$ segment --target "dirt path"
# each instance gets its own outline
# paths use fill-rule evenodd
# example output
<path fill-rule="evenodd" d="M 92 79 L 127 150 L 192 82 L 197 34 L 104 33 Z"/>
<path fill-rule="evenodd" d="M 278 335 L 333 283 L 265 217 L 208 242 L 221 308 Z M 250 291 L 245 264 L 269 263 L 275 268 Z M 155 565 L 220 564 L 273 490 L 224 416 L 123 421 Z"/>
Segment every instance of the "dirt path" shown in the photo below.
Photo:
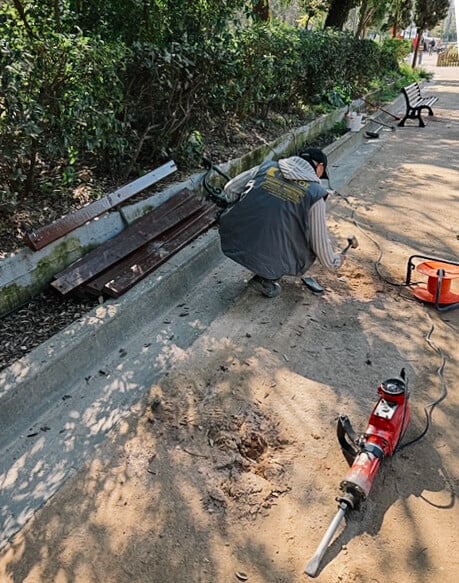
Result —
<path fill-rule="evenodd" d="M 459 123 L 457 97 L 459 82 L 450 70 L 440 71 L 429 91 L 438 93 L 441 101 L 423 131 L 413 126 L 382 134 L 383 144 L 344 190 L 349 202 L 337 197 L 330 206 L 330 229 L 338 241 L 355 232 L 361 247 L 352 254 L 338 278 L 315 266 L 311 272 L 327 289 L 323 296 L 314 296 L 292 277 L 284 282 L 282 296 L 268 301 L 241 285 L 241 292 L 187 351 L 172 339 L 167 348 L 172 367 L 157 384 L 147 387 L 146 407 L 139 405 L 99 451 L 89 468 L 76 474 L 0 556 L 1 583 L 237 583 L 298 583 L 309 580 L 303 571 L 337 510 L 335 498 L 348 467 L 336 441 L 336 417 L 341 413 L 348 414 L 356 428 L 363 431 L 376 400 L 378 383 L 406 368 L 411 389 L 412 417 L 408 438 L 418 436 L 425 426 L 424 408 L 447 390 L 447 396 L 435 410 L 429 431 L 421 441 L 385 461 L 372 492 L 361 513 L 352 513 L 325 555 L 317 580 L 326 583 L 456 583 L 458 570 L 459 514 L 456 498 L 459 488 L 458 394 L 457 390 L 459 310 L 441 314 L 413 300 L 411 291 L 385 282 L 405 282 L 407 258 L 415 253 L 457 259 L 459 246 L 458 163 Z M 207 286 L 218 285 L 223 289 L 249 274 L 227 263 L 228 278 L 214 272 L 196 288 L 195 295 L 205 298 Z M 199 327 L 199 321 L 190 317 L 188 325 Z"/>

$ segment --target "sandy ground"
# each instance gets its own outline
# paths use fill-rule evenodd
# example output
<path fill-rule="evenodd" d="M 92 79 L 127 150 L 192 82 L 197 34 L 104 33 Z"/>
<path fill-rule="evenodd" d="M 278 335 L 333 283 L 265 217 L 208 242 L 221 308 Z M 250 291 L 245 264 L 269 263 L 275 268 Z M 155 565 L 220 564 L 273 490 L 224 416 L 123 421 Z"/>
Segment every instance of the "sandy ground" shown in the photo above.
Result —
<path fill-rule="evenodd" d="M 457 70 L 440 70 L 428 91 L 441 97 L 424 130 L 413 125 L 380 135 L 384 143 L 342 192 L 349 198 L 336 198 L 330 204 L 329 223 L 334 239 L 342 241 L 353 232 L 361 242 L 337 277 L 316 266 L 310 271 L 327 289 L 322 296 L 313 295 L 295 277 L 284 280 L 282 295 L 272 301 L 261 297 L 244 286 L 249 274 L 228 264 L 199 284 L 195 294 L 204 297 L 206 287 L 240 285 L 240 293 L 186 351 L 172 340 L 168 347 L 173 365 L 160 381 L 146 388 L 146 399 L 112 433 L 88 468 L 77 472 L 0 555 L 1 583 L 238 583 L 299 583 L 309 579 L 304 570 L 337 510 L 336 497 L 348 467 L 336 439 L 337 415 L 348 414 L 357 430 L 364 431 L 381 382 L 406 368 L 411 392 L 412 420 L 406 439 L 416 438 L 425 428 L 425 408 L 442 396 L 446 396 L 434 409 L 429 430 L 421 440 L 384 461 L 370 496 L 359 512 L 350 512 L 324 556 L 317 578 L 322 583 L 455 583 L 458 579 L 459 510 L 456 501 L 459 485 L 459 398 L 457 390 L 459 310 L 442 313 L 413 299 L 412 290 L 396 285 L 405 281 L 408 256 L 419 254 L 457 260 L 459 247 L 458 162 L 459 124 Z M 425 277 L 415 272 L 414 281 L 425 281 Z"/>

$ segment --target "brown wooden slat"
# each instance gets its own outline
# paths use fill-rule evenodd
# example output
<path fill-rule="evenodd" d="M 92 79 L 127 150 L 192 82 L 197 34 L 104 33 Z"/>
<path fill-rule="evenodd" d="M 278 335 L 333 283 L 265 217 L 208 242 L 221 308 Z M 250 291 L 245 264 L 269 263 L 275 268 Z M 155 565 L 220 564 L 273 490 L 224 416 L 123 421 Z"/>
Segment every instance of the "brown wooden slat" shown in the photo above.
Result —
<path fill-rule="evenodd" d="M 109 282 L 125 275 L 129 278 L 134 278 L 136 273 L 143 277 L 152 271 L 150 261 L 155 269 L 158 266 L 156 257 L 159 256 L 165 260 L 171 255 L 166 247 L 177 238 L 177 245 L 181 245 L 182 234 L 186 229 L 185 238 L 188 243 L 187 235 L 192 232 L 195 224 L 201 221 L 201 217 L 209 216 L 215 220 L 215 205 L 206 205 L 187 217 L 181 222 L 147 244 L 143 246 L 87 283 L 82 287 L 83 291 L 98 295 L 104 291 L 105 285 Z"/>
<path fill-rule="evenodd" d="M 141 225 L 146 221 L 147 229 L 154 212 L 160 222 L 162 217 L 170 211 L 179 208 L 179 206 L 185 203 L 189 198 L 195 196 L 189 190 L 184 189 L 166 201 L 158 207 L 129 225 L 124 231 L 113 238 L 100 245 L 95 249 L 60 272 L 56 275 L 56 279 L 73 272 L 78 267 L 87 262 L 92 262 L 94 256 L 97 256 L 99 251 L 103 251 L 105 249 L 111 249 L 116 238 L 122 234 L 125 233 L 135 232 L 141 229 Z"/>
<path fill-rule="evenodd" d="M 168 241 L 158 250 L 148 257 L 144 257 L 142 261 L 137 262 L 135 265 L 137 272 L 133 271 L 132 267 L 122 273 L 112 281 L 108 282 L 103 288 L 103 292 L 112 297 L 118 297 L 127 291 L 142 279 L 151 273 L 172 256 L 179 251 L 197 237 L 215 224 L 215 209 L 208 209 L 195 219 L 188 227 L 181 231 L 179 235 Z"/>
<path fill-rule="evenodd" d="M 172 256 L 209 228 L 215 224 L 216 207 L 212 206 L 205 209 L 195 217 L 188 220 L 185 227 L 174 233 L 169 232 L 169 239 L 164 235 L 162 239 L 162 244 L 159 248 L 154 246 L 154 242 L 148 244 L 138 251 L 132 258 L 134 261 L 129 266 L 125 266 L 113 279 L 105 284 L 103 288 L 103 292 L 112 297 L 118 297 L 124 293 L 149 274 L 151 273 Z"/>
<path fill-rule="evenodd" d="M 84 207 L 66 215 L 41 228 L 28 233 L 24 239 L 25 243 L 34 250 L 38 250 L 70 232 L 94 218 L 113 208 L 127 199 L 152 185 L 177 170 L 176 164 L 172 161 L 166 164 L 111 193 L 103 198 L 93 202 Z"/>
<path fill-rule="evenodd" d="M 136 221 L 129 226 L 120 234 L 96 248 L 80 260 L 56 276 L 56 280 L 50 284 L 62 294 L 66 294 L 94 277 L 141 246 L 177 224 L 201 206 L 202 202 L 190 191 L 184 190 L 177 194 L 162 205 Z"/>
<path fill-rule="evenodd" d="M 208 210 L 208 206 L 202 206 L 192 213 L 191 213 L 179 223 L 169 229 L 153 240 L 139 248 L 129 255 L 98 275 L 82 286 L 82 290 L 97 295 L 102 293 L 105 284 L 119 276 L 120 273 L 136 268 L 137 264 L 150 255 L 156 252 L 163 253 L 162 247 L 167 243 L 179 235 L 186 228 L 195 221 Z"/>

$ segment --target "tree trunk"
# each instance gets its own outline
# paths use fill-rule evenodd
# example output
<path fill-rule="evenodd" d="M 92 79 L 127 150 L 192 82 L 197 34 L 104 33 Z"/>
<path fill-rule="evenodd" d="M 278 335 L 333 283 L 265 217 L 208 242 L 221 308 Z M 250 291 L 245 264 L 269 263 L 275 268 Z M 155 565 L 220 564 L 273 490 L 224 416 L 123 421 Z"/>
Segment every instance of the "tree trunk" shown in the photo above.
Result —
<path fill-rule="evenodd" d="M 14 5 L 19 15 L 30 38 L 35 39 L 36 41 L 37 38 L 35 34 L 32 30 L 28 22 L 25 10 L 20 0 L 13 0 Z"/>
<path fill-rule="evenodd" d="M 59 0 L 54 0 L 54 11 L 56 26 L 57 31 L 60 32 L 62 31 L 61 21 L 60 12 Z"/>
<path fill-rule="evenodd" d="M 416 46 L 414 47 L 412 65 L 413 70 L 416 66 L 418 54 L 420 46 L 421 38 L 423 33 L 423 29 L 418 29 L 418 31 L 416 37 L 417 43 L 416 41 Z"/>
<path fill-rule="evenodd" d="M 265 22 L 269 22 L 270 18 L 270 13 L 269 0 L 254 0 L 252 9 L 252 13 L 255 20 Z"/>
<path fill-rule="evenodd" d="M 325 23 L 324 27 L 332 27 L 337 29 L 342 30 L 347 19 L 350 11 L 356 4 L 356 0 L 332 0 L 330 6 Z"/>
<path fill-rule="evenodd" d="M 365 24 L 367 17 L 368 4 L 368 0 L 362 0 L 360 7 L 359 20 L 356 33 L 356 38 L 361 38 L 361 36 L 365 28 Z"/>
<path fill-rule="evenodd" d="M 373 19 L 375 15 L 376 10 L 374 6 L 368 7 L 368 0 L 363 0 L 361 5 L 359 22 L 356 34 L 356 38 L 365 38 L 367 28 L 369 24 Z"/>

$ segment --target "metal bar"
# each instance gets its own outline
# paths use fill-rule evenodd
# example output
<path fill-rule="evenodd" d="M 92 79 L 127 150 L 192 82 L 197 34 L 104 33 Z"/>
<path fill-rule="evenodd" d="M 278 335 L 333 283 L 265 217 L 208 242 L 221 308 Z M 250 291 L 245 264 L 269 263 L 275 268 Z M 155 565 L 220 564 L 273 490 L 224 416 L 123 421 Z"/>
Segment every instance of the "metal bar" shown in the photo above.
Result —
<path fill-rule="evenodd" d="M 177 167 L 174 161 L 170 161 L 147 174 L 124 186 L 110 194 L 107 197 L 110 201 L 112 208 L 123 202 L 132 196 L 151 186 L 176 171 L 177 171 Z"/>
<path fill-rule="evenodd" d="M 395 130 L 395 126 L 385 123 L 378 119 L 376 119 L 369 117 L 368 120 L 380 125 L 381 126 L 387 127 L 394 131 Z"/>
<path fill-rule="evenodd" d="M 154 184 L 177 170 L 175 163 L 171 161 L 162 166 L 124 186 L 103 198 L 93 202 L 84 207 L 64 216 L 41 228 L 30 232 L 25 237 L 25 243 L 34 250 L 38 250 L 70 232 L 94 218 L 113 208 L 139 192 Z"/>
<path fill-rule="evenodd" d="M 308 564 L 305 570 L 306 574 L 312 577 L 315 577 L 319 568 L 319 564 L 325 553 L 331 540 L 335 534 L 345 515 L 347 507 L 343 502 L 326 532 L 314 555 Z"/>
<path fill-rule="evenodd" d="M 364 102 L 371 106 L 372 107 L 374 107 L 387 114 L 394 118 L 395 120 L 399 121 L 401 118 L 398 116 L 397 116 L 385 109 L 384 109 L 378 105 L 374 104 L 366 99 L 364 98 L 362 98 Z"/>

